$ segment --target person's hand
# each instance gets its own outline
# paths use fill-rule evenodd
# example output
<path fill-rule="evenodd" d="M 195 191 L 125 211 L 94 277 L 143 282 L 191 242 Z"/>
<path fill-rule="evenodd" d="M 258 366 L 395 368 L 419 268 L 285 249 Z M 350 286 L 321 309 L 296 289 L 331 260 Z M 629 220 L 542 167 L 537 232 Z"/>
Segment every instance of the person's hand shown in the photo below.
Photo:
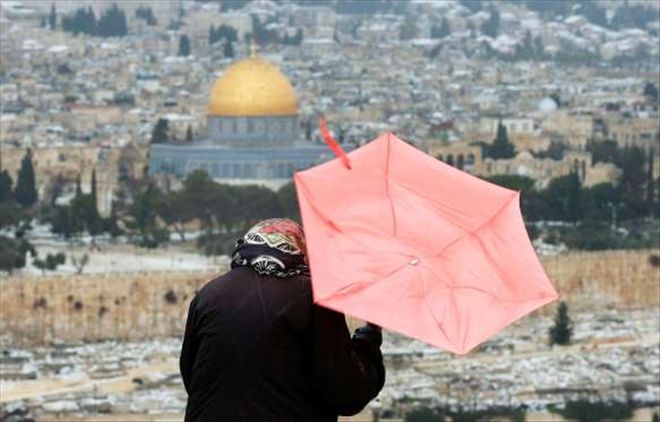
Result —
<path fill-rule="evenodd" d="M 380 326 L 367 322 L 367 324 L 363 326 L 358 328 L 353 336 L 353 339 L 363 340 L 368 342 L 379 348 L 382 343 L 382 330 Z"/>

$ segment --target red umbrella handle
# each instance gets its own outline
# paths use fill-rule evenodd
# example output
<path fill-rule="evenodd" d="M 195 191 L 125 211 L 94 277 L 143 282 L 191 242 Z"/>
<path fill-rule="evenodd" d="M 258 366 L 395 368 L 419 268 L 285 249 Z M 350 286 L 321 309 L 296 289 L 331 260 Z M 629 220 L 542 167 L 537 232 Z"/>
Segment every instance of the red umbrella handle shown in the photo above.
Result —
<path fill-rule="evenodd" d="M 319 116 L 319 126 L 322 136 L 329 147 L 335 154 L 338 157 L 342 160 L 342 162 L 347 169 L 351 169 L 350 162 L 345 152 L 341 147 L 338 142 L 338 141 L 333 138 L 328 129 L 327 124 L 323 115 Z"/>

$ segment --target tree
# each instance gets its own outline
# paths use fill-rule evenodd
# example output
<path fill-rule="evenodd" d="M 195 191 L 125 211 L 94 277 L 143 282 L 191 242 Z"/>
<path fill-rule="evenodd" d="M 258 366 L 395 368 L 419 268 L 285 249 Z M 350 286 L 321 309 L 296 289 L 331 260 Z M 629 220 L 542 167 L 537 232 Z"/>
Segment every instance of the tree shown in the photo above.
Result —
<path fill-rule="evenodd" d="M 89 262 L 89 255 L 85 253 L 81 256 L 71 256 L 71 260 L 73 265 L 76 270 L 76 274 L 81 274 Z"/>
<path fill-rule="evenodd" d="M 493 6 L 491 6 L 489 18 L 483 22 L 481 29 L 484 34 L 489 36 L 493 38 L 497 37 L 499 33 L 500 19 L 500 15 L 498 10 Z"/>
<path fill-rule="evenodd" d="M 155 204 L 156 212 L 161 219 L 178 234 L 182 242 L 186 241 L 184 225 L 193 219 L 193 215 L 191 211 L 193 207 L 191 205 L 185 191 L 181 190 L 176 192 L 170 192 L 159 197 Z"/>
<path fill-rule="evenodd" d="M 96 172 L 95 167 L 92 171 L 91 182 L 91 196 L 95 211 L 96 209 L 97 211 L 97 185 Z"/>
<path fill-rule="evenodd" d="M 545 56 L 545 51 L 542 38 L 540 36 L 535 38 L 534 39 L 534 56 L 538 59 L 543 59 Z"/>
<path fill-rule="evenodd" d="M 431 35 L 430 33 L 431 38 L 445 38 L 451 34 L 451 28 L 449 23 L 446 17 L 443 17 L 440 23 L 434 24 L 431 28 Z"/>
<path fill-rule="evenodd" d="M 63 265 L 65 263 L 66 259 L 65 255 L 61 252 L 56 254 L 48 254 L 44 260 L 38 258 L 33 260 L 33 265 L 37 268 L 42 270 L 42 274 L 45 274 L 46 270 L 54 271 L 59 265 Z"/>
<path fill-rule="evenodd" d="M 189 124 L 187 128 L 186 134 L 185 138 L 186 142 L 191 143 L 193 142 L 193 137 L 192 128 L 190 124 Z"/>
<path fill-rule="evenodd" d="M 76 180 L 75 198 L 81 197 L 83 195 L 81 185 L 81 178 L 80 174 L 78 174 Z"/>
<path fill-rule="evenodd" d="M 509 142 L 506 127 L 502 123 L 501 119 L 499 120 L 496 136 L 493 143 L 489 148 L 489 156 L 494 159 L 505 159 L 514 157 L 515 153 L 515 149 L 514 145 Z"/>
<path fill-rule="evenodd" d="M 128 229 L 138 236 L 134 240 L 139 247 L 155 248 L 169 240 L 169 231 L 159 228 L 157 224 L 157 204 L 162 193 L 151 183 L 134 193 L 133 198 L 133 203 L 129 206 L 127 216 L 125 223 Z"/>
<path fill-rule="evenodd" d="M 102 230 L 110 234 L 113 239 L 124 233 L 118 225 L 118 219 L 116 205 L 114 202 L 112 203 L 110 216 L 107 218 L 102 220 Z"/>
<path fill-rule="evenodd" d="M 157 21 L 153 13 L 152 7 L 138 7 L 135 12 L 136 18 L 143 19 L 148 26 L 153 26 L 157 25 Z"/>
<path fill-rule="evenodd" d="M 660 101 L 660 96 L 658 90 L 655 85 L 651 82 L 647 82 L 644 87 L 643 94 L 649 101 L 656 102 Z"/>
<path fill-rule="evenodd" d="M 482 0 L 460 0 L 460 4 L 465 7 L 473 14 L 478 12 L 482 10 L 483 4 Z"/>
<path fill-rule="evenodd" d="M 571 339 L 573 332 L 572 322 L 568 314 L 568 307 L 564 301 L 561 301 L 554 319 L 554 326 L 549 330 L 550 340 L 550 345 L 558 344 L 559 345 L 566 345 L 570 344 Z"/>
<path fill-rule="evenodd" d="M 14 269 L 24 268 L 26 262 L 25 259 L 28 252 L 34 257 L 36 253 L 34 246 L 25 239 L 21 238 L 11 238 L 3 236 L 0 236 L 0 270 L 6 271 L 11 274 Z"/>
<path fill-rule="evenodd" d="M 281 214 L 283 217 L 292 219 L 297 221 L 301 220 L 297 196 L 295 186 L 293 182 L 290 182 L 280 188 L 277 192 L 277 197 Z"/>
<path fill-rule="evenodd" d="M 13 195 L 12 191 L 13 187 L 13 181 L 7 170 L 3 170 L 0 174 L 0 203 L 7 202 L 13 200 Z"/>
<path fill-rule="evenodd" d="M 223 54 L 225 58 L 231 58 L 235 57 L 235 53 L 233 45 L 234 44 L 230 41 L 226 41 L 223 48 Z"/>
<path fill-rule="evenodd" d="M 653 218 L 655 207 L 657 201 L 654 183 L 653 177 L 654 157 L 654 153 L 650 152 L 647 167 L 646 190 L 646 199 L 648 204 L 649 216 Z"/>
<path fill-rule="evenodd" d="M 576 171 L 571 171 L 569 175 L 562 176 L 551 180 L 547 187 L 542 193 L 546 206 L 544 219 L 558 221 L 567 221 L 576 222 L 581 219 L 583 210 L 581 193 L 581 185 L 579 177 Z"/>
<path fill-rule="evenodd" d="M 57 17 L 55 4 L 53 3 L 52 2 L 49 17 L 49 27 L 51 30 L 55 30 L 56 28 Z"/>
<path fill-rule="evenodd" d="M 586 149 L 592 153 L 592 161 L 594 165 L 598 162 L 605 162 L 614 163 L 616 160 L 619 153 L 617 142 L 612 140 L 605 140 L 601 141 L 593 141 L 589 142 Z"/>
<path fill-rule="evenodd" d="M 403 23 L 400 29 L 399 40 L 409 40 L 414 38 L 418 36 L 419 31 L 416 20 L 412 16 L 408 16 Z"/>
<path fill-rule="evenodd" d="M 619 151 L 615 164 L 622 169 L 622 175 L 619 187 L 621 192 L 622 198 L 626 205 L 624 216 L 631 218 L 640 217 L 647 215 L 647 208 L 646 193 L 648 178 L 648 174 L 645 167 L 647 161 L 645 151 L 638 147 L 626 147 Z"/>
<path fill-rule="evenodd" d="M 169 139 L 169 127 L 168 120 L 163 118 L 159 118 L 152 132 L 151 143 L 166 143 Z"/>
<path fill-rule="evenodd" d="M 186 57 L 190 55 L 191 53 L 191 48 L 190 41 L 189 37 L 185 34 L 182 34 L 179 39 L 179 43 L 178 54 L 180 56 Z"/>
<path fill-rule="evenodd" d="M 14 192 L 14 197 L 17 203 L 25 208 L 29 208 L 37 202 L 38 196 L 36 189 L 35 176 L 32 160 L 32 154 L 29 148 L 22 160 L 20 169 L 18 174 L 18 178 Z"/>
<path fill-rule="evenodd" d="M 504 187 L 512 190 L 521 191 L 525 192 L 534 190 L 534 185 L 535 181 L 531 178 L 526 176 L 514 175 L 503 174 L 501 175 L 495 175 L 485 179 L 490 182 Z"/>

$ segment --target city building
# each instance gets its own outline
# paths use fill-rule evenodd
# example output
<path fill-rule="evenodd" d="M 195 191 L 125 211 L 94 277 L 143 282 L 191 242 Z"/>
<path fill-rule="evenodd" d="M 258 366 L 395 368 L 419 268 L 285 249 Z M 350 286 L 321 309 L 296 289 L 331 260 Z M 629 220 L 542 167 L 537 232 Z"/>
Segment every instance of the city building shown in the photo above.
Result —
<path fill-rule="evenodd" d="M 205 170 L 215 181 L 232 184 L 259 184 L 275 189 L 289 181 L 295 171 L 309 167 L 333 156 L 324 145 L 316 145 L 302 139 L 298 115 L 298 100 L 290 82 L 273 63 L 256 55 L 253 51 L 250 56 L 231 65 L 213 85 L 207 111 L 207 136 L 190 143 L 152 143 L 150 147 L 149 173 L 157 177 L 173 176 L 181 178 L 196 170 Z"/>

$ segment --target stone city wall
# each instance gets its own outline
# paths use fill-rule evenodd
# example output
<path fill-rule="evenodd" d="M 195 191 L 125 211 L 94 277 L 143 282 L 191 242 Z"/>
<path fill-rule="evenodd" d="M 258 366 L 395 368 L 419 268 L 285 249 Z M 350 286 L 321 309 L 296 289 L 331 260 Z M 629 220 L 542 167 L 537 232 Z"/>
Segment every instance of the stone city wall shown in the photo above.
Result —
<path fill-rule="evenodd" d="M 0 284 L 0 335 L 3 345 L 36 345 L 56 341 L 85 341 L 107 339 L 132 340 L 163 336 L 181 335 L 184 328 L 188 303 L 198 287 L 214 276 L 210 272 L 163 272 L 41 277 L 5 277 Z M 621 308 L 660 306 L 660 250 L 645 251 L 618 251 L 573 253 L 545 259 L 543 264 L 553 282 L 572 307 L 615 306 Z M 553 312 L 555 306 L 546 306 L 540 311 L 546 314 Z"/>

